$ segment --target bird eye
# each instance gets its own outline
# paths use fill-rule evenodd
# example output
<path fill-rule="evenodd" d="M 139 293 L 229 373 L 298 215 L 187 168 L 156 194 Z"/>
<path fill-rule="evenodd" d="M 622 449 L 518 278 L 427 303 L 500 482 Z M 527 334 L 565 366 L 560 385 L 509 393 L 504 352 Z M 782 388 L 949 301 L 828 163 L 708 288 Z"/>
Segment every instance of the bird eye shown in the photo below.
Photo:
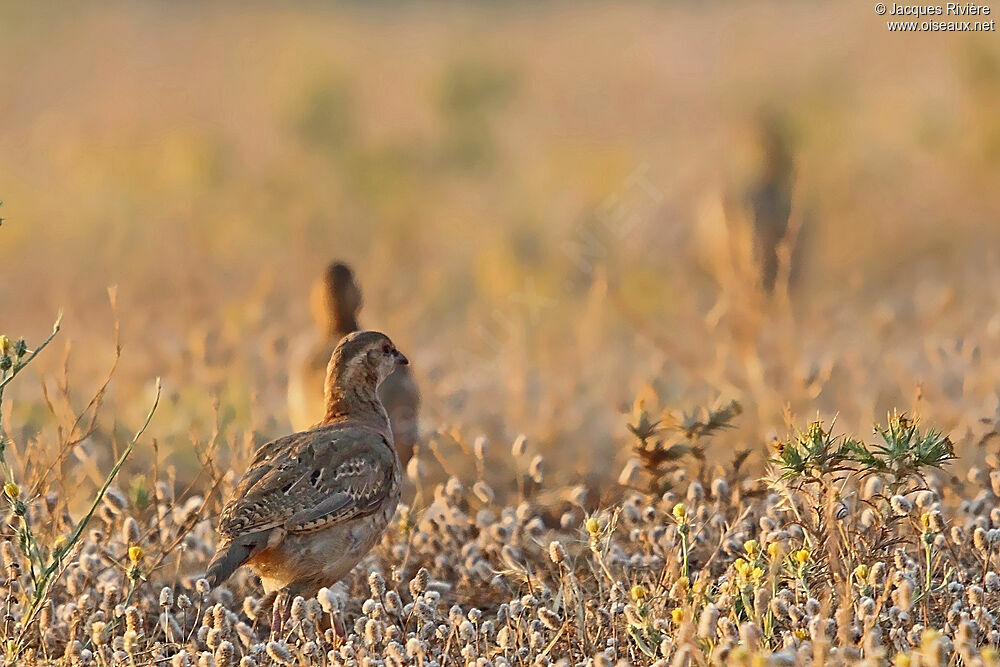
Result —
<path fill-rule="evenodd" d="M 387 354 L 391 353 L 392 349 L 391 345 L 387 343 L 382 346 L 382 349 L 383 353 Z"/>

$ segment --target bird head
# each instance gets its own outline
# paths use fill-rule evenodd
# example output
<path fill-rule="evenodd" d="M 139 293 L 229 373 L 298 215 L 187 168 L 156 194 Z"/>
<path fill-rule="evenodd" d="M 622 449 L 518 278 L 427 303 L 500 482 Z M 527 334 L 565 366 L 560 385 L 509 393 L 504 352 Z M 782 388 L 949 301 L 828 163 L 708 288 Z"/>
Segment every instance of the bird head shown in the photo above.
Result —
<path fill-rule="evenodd" d="M 349 334 L 342 339 L 332 355 L 330 372 L 331 376 L 338 384 L 364 382 L 374 382 L 376 387 L 398 367 L 408 364 L 408 360 L 385 334 L 374 331 L 361 331 Z"/>
<path fill-rule="evenodd" d="M 334 262 L 327 267 L 322 278 L 314 286 L 309 299 L 313 316 L 320 328 L 327 332 L 341 334 L 353 331 L 358 328 L 356 318 L 362 304 L 362 295 L 349 266 L 341 262 Z"/>

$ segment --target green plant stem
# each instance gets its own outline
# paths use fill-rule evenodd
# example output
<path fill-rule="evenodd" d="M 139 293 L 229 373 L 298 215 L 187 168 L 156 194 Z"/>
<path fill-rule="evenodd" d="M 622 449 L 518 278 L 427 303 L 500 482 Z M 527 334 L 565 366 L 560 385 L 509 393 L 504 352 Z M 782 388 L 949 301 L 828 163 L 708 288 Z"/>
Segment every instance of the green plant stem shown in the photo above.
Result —
<path fill-rule="evenodd" d="M 11 372 L 0 382 L 0 393 L 4 389 L 17 374 L 22 370 L 50 343 L 60 330 L 62 313 L 60 312 L 57 316 L 56 322 L 54 323 L 52 332 L 47 339 L 37 347 L 23 360 L 11 368 Z"/>
<path fill-rule="evenodd" d="M 682 532 L 681 536 L 682 556 L 683 560 L 682 569 L 682 575 L 690 581 L 689 574 L 689 545 L 686 532 Z"/>
<path fill-rule="evenodd" d="M 932 587 L 932 545 L 924 540 L 925 562 L 925 568 L 926 572 L 925 583 L 925 587 L 926 595 L 929 597 Z"/>
<path fill-rule="evenodd" d="M 29 575 L 34 586 L 38 584 L 38 575 L 36 571 L 36 563 L 41 563 L 42 559 L 35 536 L 29 522 L 27 515 L 27 508 L 22 504 L 23 511 L 17 511 L 15 508 L 15 514 L 18 518 L 21 524 L 19 534 L 22 544 L 22 550 L 28 557 Z M 12 500 L 11 503 L 16 509 L 17 500 Z"/>
<path fill-rule="evenodd" d="M 161 382 L 157 377 L 154 401 L 141 427 L 130 441 L 112 469 L 94 499 L 89 510 L 78 523 L 72 535 L 64 546 L 54 553 L 51 562 L 42 572 L 33 592 L 33 596 L 24 617 L 23 628 L 13 655 L 8 655 L 8 664 L 13 664 L 26 645 L 28 631 L 35 620 L 44 603 L 50 586 L 58 577 L 53 575 L 61 572 L 60 566 L 66 555 L 72 552 L 99 506 L 105 495 L 139 439 L 147 428 L 157 408 L 161 392 Z"/>
<path fill-rule="evenodd" d="M 2 408 L 4 389 L 54 338 L 60 330 L 62 313 L 60 311 L 54 324 L 52 333 L 25 358 L 11 367 L 10 371 L 4 373 L 0 385 L 0 408 Z M 5 457 L 7 436 L 3 426 L 2 419 L 0 419 L 0 467 L 3 471 L 4 477 L 7 482 L 13 481 L 11 471 Z"/>

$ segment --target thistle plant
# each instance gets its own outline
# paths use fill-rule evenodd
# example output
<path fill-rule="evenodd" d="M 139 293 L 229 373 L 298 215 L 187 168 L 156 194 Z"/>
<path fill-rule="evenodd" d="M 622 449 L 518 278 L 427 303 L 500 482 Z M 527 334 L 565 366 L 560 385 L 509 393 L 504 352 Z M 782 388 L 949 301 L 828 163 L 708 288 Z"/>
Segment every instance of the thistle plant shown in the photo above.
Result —
<path fill-rule="evenodd" d="M 949 437 L 933 429 L 921 432 L 916 421 L 909 418 L 903 413 L 892 412 L 888 417 L 886 426 L 876 425 L 873 430 L 879 441 L 868 445 L 857 440 L 847 441 L 851 456 L 850 460 L 863 476 L 877 474 L 886 478 L 892 493 L 899 493 L 912 479 L 921 485 L 925 484 L 927 470 L 933 468 L 939 469 L 956 458 L 954 446 Z"/>
<path fill-rule="evenodd" d="M 24 611 L 19 632 L 6 638 L 3 646 L 6 664 L 17 664 L 31 641 L 34 625 L 49 599 L 49 591 L 64 570 L 111 485 L 151 420 L 159 400 L 161 383 L 157 380 L 154 402 L 142 426 L 125 448 L 93 499 L 88 510 L 77 523 L 69 536 L 59 536 L 48 549 L 40 545 L 31 523 L 30 499 L 22 498 L 21 485 L 16 481 L 13 469 L 6 458 L 6 447 L 10 439 L 0 422 L 0 465 L 5 479 L 3 493 L 17 524 L 18 547 L 29 566 L 28 570 L 31 586 L 23 601 Z M 61 315 L 54 324 L 52 333 L 32 351 L 22 338 L 13 344 L 6 335 L 0 335 L 0 412 L 3 404 L 3 392 L 15 377 L 26 368 L 60 331 Z M 134 561 L 128 578 L 134 581 L 139 578 L 138 561 Z"/>
<path fill-rule="evenodd" d="M 631 588 L 630 593 L 632 603 L 626 610 L 627 631 L 638 647 L 645 655 L 651 658 L 655 658 L 660 644 L 663 639 L 663 635 L 657 628 L 647 601 L 648 593 L 644 586 L 636 585 Z M 679 624 L 682 619 L 675 615 L 673 619 L 675 624 Z M 681 612 L 679 608 L 673 612 Z"/>
<path fill-rule="evenodd" d="M 689 558 L 690 548 L 689 536 L 690 534 L 690 525 L 686 506 L 682 503 L 677 503 L 671 512 L 678 525 L 678 532 L 681 538 L 682 566 L 681 572 L 683 577 L 690 580 Z"/>
<path fill-rule="evenodd" d="M 28 561 L 30 578 L 36 589 L 44 582 L 45 575 L 38 573 L 43 559 L 30 523 L 27 506 L 21 496 L 21 486 L 15 481 L 13 472 L 6 458 L 6 451 L 9 438 L 0 419 L 0 464 L 4 477 L 3 491 L 17 525 L 18 546 Z M 54 324 L 52 334 L 33 350 L 29 350 L 25 340 L 21 337 L 13 344 L 6 335 L 0 334 L 0 410 L 2 410 L 4 391 L 13 380 L 54 338 L 60 330 L 61 315 Z"/>
<path fill-rule="evenodd" d="M 763 553 L 757 540 L 751 539 L 744 543 L 743 555 L 737 558 L 732 565 L 736 575 L 733 581 L 735 588 L 734 600 L 737 604 L 737 613 L 745 619 L 751 619 L 755 616 L 754 603 L 757 591 L 763 582 L 765 574 L 764 568 L 766 564 Z"/>
<path fill-rule="evenodd" d="M 880 441 L 870 444 L 858 439 L 842 435 L 835 435 L 818 420 L 811 423 L 805 432 L 800 432 L 792 439 L 775 443 L 776 455 L 769 461 L 780 469 L 780 479 L 801 482 L 829 480 L 839 473 L 855 473 L 861 476 L 880 475 L 887 478 L 892 495 L 899 493 L 910 481 L 915 480 L 923 485 L 928 468 L 941 468 L 955 457 L 954 445 L 948 437 L 932 429 L 921 433 L 916 422 L 902 414 L 894 412 L 889 416 L 886 428 L 876 424 L 873 431 Z"/>
<path fill-rule="evenodd" d="M 947 570 L 940 584 L 934 585 L 934 548 L 936 536 L 943 528 L 941 516 L 936 510 L 922 513 L 919 520 L 920 532 L 919 542 L 923 555 L 924 576 L 923 589 L 914 597 L 914 602 L 923 600 L 926 606 L 929 597 L 945 590 L 952 573 Z"/>
<path fill-rule="evenodd" d="M 721 402 L 710 408 L 700 407 L 687 412 L 663 411 L 659 418 L 654 418 L 647 409 L 645 400 L 639 398 L 634 404 L 630 422 L 626 426 L 635 438 L 631 448 L 648 480 L 644 489 L 652 493 L 663 493 L 671 487 L 666 475 L 681 468 L 682 461 L 688 454 L 703 460 L 705 441 L 719 431 L 732 427 L 732 420 L 743 411 L 738 401 Z"/>
<path fill-rule="evenodd" d="M 812 554 L 809 549 L 803 548 L 792 553 L 790 557 L 791 566 L 793 570 L 795 579 L 801 589 L 807 596 L 810 594 L 807 576 L 811 565 L 812 558 Z"/>
<path fill-rule="evenodd" d="M 822 483 L 837 474 L 853 470 L 851 457 L 856 445 L 855 441 L 845 436 L 835 436 L 831 429 L 824 428 L 822 420 L 812 421 L 806 430 L 797 432 L 794 437 L 786 441 L 776 441 L 774 445 L 776 453 L 770 462 L 781 470 L 779 480 L 792 480 L 797 483 Z"/>

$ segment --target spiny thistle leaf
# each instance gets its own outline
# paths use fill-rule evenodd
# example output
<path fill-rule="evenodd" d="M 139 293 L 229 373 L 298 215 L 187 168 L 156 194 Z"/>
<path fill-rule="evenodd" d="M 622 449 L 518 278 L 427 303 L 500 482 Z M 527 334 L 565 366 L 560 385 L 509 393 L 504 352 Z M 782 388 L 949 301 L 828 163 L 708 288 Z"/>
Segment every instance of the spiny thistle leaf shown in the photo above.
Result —
<path fill-rule="evenodd" d="M 812 478 L 850 470 L 865 476 L 872 474 L 886 474 L 898 483 L 910 477 L 923 478 L 923 470 L 930 467 L 942 468 L 945 463 L 956 458 L 953 444 L 948 437 L 932 429 L 921 434 L 916 423 L 902 414 L 893 413 L 889 418 L 887 426 L 876 425 L 874 431 L 881 441 L 870 445 L 860 440 L 845 436 L 833 436 L 819 420 L 812 422 L 804 433 L 799 432 L 795 438 L 776 444 L 776 456 L 769 461 L 781 470 L 780 479 L 785 480 L 808 476 Z"/>

